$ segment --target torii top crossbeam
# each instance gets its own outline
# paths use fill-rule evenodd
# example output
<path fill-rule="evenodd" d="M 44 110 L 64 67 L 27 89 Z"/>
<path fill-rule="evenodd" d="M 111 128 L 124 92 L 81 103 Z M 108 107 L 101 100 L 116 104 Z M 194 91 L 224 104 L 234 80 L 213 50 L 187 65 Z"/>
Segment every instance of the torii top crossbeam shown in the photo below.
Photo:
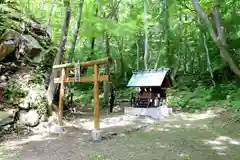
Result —
<path fill-rule="evenodd" d="M 112 63 L 114 61 L 110 58 L 104 58 L 102 59 L 94 60 L 83 62 L 80 63 L 80 66 L 83 67 L 90 67 L 95 65 L 99 65 L 108 64 Z M 71 63 L 65 63 L 67 64 L 54 65 L 53 68 L 54 69 L 69 68 L 74 68 L 75 66 L 75 64 Z"/>

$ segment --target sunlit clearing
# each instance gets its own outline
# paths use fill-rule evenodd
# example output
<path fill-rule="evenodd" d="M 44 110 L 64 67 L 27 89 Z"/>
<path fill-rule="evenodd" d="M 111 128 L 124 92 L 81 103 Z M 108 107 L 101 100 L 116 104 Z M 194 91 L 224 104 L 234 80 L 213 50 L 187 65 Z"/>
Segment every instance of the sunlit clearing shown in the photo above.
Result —
<path fill-rule="evenodd" d="M 225 156 L 226 154 L 222 152 L 217 152 L 218 155 Z"/>
<path fill-rule="evenodd" d="M 210 145 L 222 145 L 224 143 L 214 140 L 215 141 L 208 140 L 204 140 L 204 143 Z"/>
<path fill-rule="evenodd" d="M 240 141 L 232 140 L 230 140 L 229 143 L 235 145 L 240 145 Z"/>
<path fill-rule="evenodd" d="M 215 150 L 224 150 L 228 148 L 227 146 L 213 146 L 212 149 Z"/>
<path fill-rule="evenodd" d="M 100 125 L 102 129 L 106 128 L 115 127 L 119 127 L 123 126 L 132 125 L 137 123 L 150 124 L 154 124 L 156 121 L 150 118 L 146 117 L 133 116 L 125 115 L 120 115 L 118 116 L 111 117 L 105 118 L 101 118 Z M 81 128 L 87 130 L 92 130 L 94 125 L 93 124 L 93 119 L 91 118 L 84 118 L 86 119 L 78 118 L 80 119 L 76 119 L 75 122 L 65 122 L 65 125 L 68 126 L 72 126 L 77 128 Z"/>
<path fill-rule="evenodd" d="M 176 125 L 164 124 L 163 127 L 166 128 L 181 128 L 181 125 Z"/>
<path fill-rule="evenodd" d="M 174 128 L 181 128 L 181 126 L 179 125 L 174 125 Z"/>
<path fill-rule="evenodd" d="M 149 132 L 153 130 L 155 128 L 151 127 L 146 127 L 144 130 L 144 132 Z"/>
<path fill-rule="evenodd" d="M 220 136 L 216 138 L 216 140 L 221 141 L 226 141 L 233 140 L 229 137 L 225 136 Z"/>
<path fill-rule="evenodd" d="M 114 117 L 106 118 L 102 118 L 100 122 L 100 125 L 102 129 L 107 128 L 113 127 L 117 127 L 129 125 L 134 124 L 134 119 L 135 121 L 137 117 L 135 116 L 116 116 Z M 77 123 L 71 126 L 73 126 L 84 129 L 88 130 L 92 130 L 93 128 L 93 120 L 89 118 L 90 119 L 83 119 L 85 120 L 79 119 L 75 122 Z M 68 125 L 70 125 L 69 123 Z"/>
<path fill-rule="evenodd" d="M 169 129 L 159 128 L 156 130 L 161 131 L 169 131 Z"/>
<path fill-rule="evenodd" d="M 240 141 L 239 140 L 235 140 L 229 137 L 225 136 L 220 136 L 215 139 L 219 141 L 224 141 L 230 144 L 235 145 L 240 145 Z"/>
<path fill-rule="evenodd" d="M 240 145 L 240 141 L 234 140 L 232 138 L 225 136 L 220 136 L 218 137 L 214 140 L 204 140 L 204 144 L 210 145 L 212 149 L 218 151 L 222 151 L 228 148 L 228 145 Z M 223 152 L 219 153 L 216 154 L 226 155 L 224 154 L 226 153 L 221 153 Z"/>
<path fill-rule="evenodd" d="M 12 141 L 8 141 L 4 143 L 5 147 L 7 147 L 9 149 L 14 149 L 21 148 L 21 145 L 31 142 L 36 141 L 43 141 L 56 139 L 53 137 L 48 137 L 48 134 L 43 134 L 41 135 L 37 135 L 29 136 L 28 138 L 17 140 Z"/>
<path fill-rule="evenodd" d="M 202 113 L 189 114 L 185 113 L 180 113 L 179 115 L 183 120 L 192 121 L 201 120 L 215 117 L 217 115 L 213 113 L 214 112 L 208 111 L 208 112 Z"/>
<path fill-rule="evenodd" d="M 188 157 L 189 155 L 184 153 L 180 153 L 179 155 L 178 153 L 178 156 L 183 157 Z"/>

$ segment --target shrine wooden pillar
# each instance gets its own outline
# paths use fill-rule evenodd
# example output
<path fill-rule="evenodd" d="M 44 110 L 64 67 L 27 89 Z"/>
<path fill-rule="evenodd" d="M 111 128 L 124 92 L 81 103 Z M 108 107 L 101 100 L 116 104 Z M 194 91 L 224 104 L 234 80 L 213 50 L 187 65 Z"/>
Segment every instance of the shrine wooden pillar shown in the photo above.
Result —
<path fill-rule="evenodd" d="M 59 123 L 62 124 L 63 111 L 64 101 L 64 95 L 65 97 L 64 93 L 65 95 L 64 91 L 65 87 L 64 89 L 65 74 L 65 68 L 62 68 L 61 73 L 61 80 L 60 87 L 59 100 L 59 104 L 58 115 Z"/>
<path fill-rule="evenodd" d="M 93 76 L 94 82 L 94 128 L 98 130 L 100 129 L 100 109 L 99 94 L 99 87 L 98 72 L 98 66 L 96 63 L 94 66 L 94 78 Z"/>

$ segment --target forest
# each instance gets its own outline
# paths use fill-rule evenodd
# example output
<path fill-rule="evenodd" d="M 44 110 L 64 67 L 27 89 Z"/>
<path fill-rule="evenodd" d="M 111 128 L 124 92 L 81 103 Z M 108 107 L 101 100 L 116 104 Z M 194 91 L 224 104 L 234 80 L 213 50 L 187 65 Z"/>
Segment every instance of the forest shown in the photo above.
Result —
<path fill-rule="evenodd" d="M 0 159 L 32 159 L 36 158 L 45 159 L 52 155 L 51 159 L 95 159 L 99 160 L 110 159 L 155 159 L 193 159 L 197 160 L 208 159 L 239 159 L 239 147 L 240 96 L 240 22 L 239 0 L 92 0 L 0 0 Z M 135 88 L 126 87 L 134 72 L 159 68 L 169 68 L 173 86 L 167 90 L 167 105 L 174 109 L 174 113 L 162 120 L 156 121 L 147 117 L 139 119 L 117 113 L 105 113 L 105 109 L 109 110 L 114 91 L 115 107 L 126 101 L 128 104 L 132 93 L 136 92 Z M 104 132 L 102 141 L 95 143 L 89 140 L 90 132 L 95 124 L 92 119 L 95 114 L 96 105 L 94 96 L 96 83 L 70 83 L 65 86 L 63 124 L 59 126 L 58 103 L 61 98 L 61 90 L 54 80 L 58 74 L 52 66 L 69 63 L 76 64 L 104 58 L 111 59 L 111 64 L 99 66 L 100 74 L 109 75 L 109 81 L 99 82 L 99 90 L 101 117 L 99 121 L 100 127 Z M 94 67 L 89 68 L 82 67 L 71 74 L 91 75 L 96 71 Z M 82 115 L 72 114 L 72 110 L 80 110 Z M 66 133 L 58 136 L 54 135 L 60 131 Z M 54 134 L 46 136 L 50 131 Z"/>
<path fill-rule="evenodd" d="M 61 57 L 66 61 L 70 62 L 79 60 L 83 61 L 111 56 L 115 61 L 113 69 L 105 68 L 104 72 L 108 74 L 111 72 L 111 81 L 120 92 L 118 96 L 124 96 L 128 97 L 125 86 L 131 75 L 132 71 L 143 69 L 163 67 L 169 67 L 172 72 L 172 77 L 174 81 L 174 88 L 170 91 L 169 102 L 173 106 L 188 110 L 197 110 L 206 107 L 217 105 L 238 108 L 240 104 L 239 98 L 239 83 L 240 69 L 239 69 L 238 24 L 237 20 L 239 16 L 237 9 L 240 3 L 236 0 L 223 1 L 217 0 L 196 0 L 188 1 L 172 0 L 152 1 L 144 0 L 143 4 L 135 0 L 123 1 L 119 0 L 107 1 L 96 0 L 98 1 L 90 1 L 70 2 L 43 1 L 35 3 L 21 1 L 25 12 L 29 14 L 34 12 L 36 17 L 47 26 L 53 40 L 54 44 L 65 46 L 64 52 Z M 89 89 L 91 90 L 91 85 L 84 84 L 75 87 L 75 101 L 81 101 L 88 100 L 91 95 L 87 94 Z M 103 85 L 103 103 L 107 104 L 109 86 L 108 82 Z M 66 38 L 66 42 L 61 41 L 65 33 Z"/>

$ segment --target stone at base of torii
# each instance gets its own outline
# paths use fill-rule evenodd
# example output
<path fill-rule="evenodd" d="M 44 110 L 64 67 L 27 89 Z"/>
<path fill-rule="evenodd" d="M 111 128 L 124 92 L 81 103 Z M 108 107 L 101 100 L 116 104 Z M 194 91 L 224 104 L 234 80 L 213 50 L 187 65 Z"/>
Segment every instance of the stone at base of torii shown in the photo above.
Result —
<path fill-rule="evenodd" d="M 169 108 L 165 105 L 157 108 L 141 108 L 125 107 L 124 109 L 124 113 L 128 115 L 141 116 L 147 116 L 157 120 L 162 119 L 169 116 L 171 113 L 172 115 L 172 108 Z"/>
<path fill-rule="evenodd" d="M 50 133 L 61 134 L 65 132 L 63 127 L 59 125 L 56 124 L 56 125 L 51 126 L 49 129 L 49 131 Z"/>
<path fill-rule="evenodd" d="M 101 141 L 102 137 L 101 136 L 101 130 L 97 129 L 93 129 L 92 132 L 92 138 L 94 142 Z"/>

